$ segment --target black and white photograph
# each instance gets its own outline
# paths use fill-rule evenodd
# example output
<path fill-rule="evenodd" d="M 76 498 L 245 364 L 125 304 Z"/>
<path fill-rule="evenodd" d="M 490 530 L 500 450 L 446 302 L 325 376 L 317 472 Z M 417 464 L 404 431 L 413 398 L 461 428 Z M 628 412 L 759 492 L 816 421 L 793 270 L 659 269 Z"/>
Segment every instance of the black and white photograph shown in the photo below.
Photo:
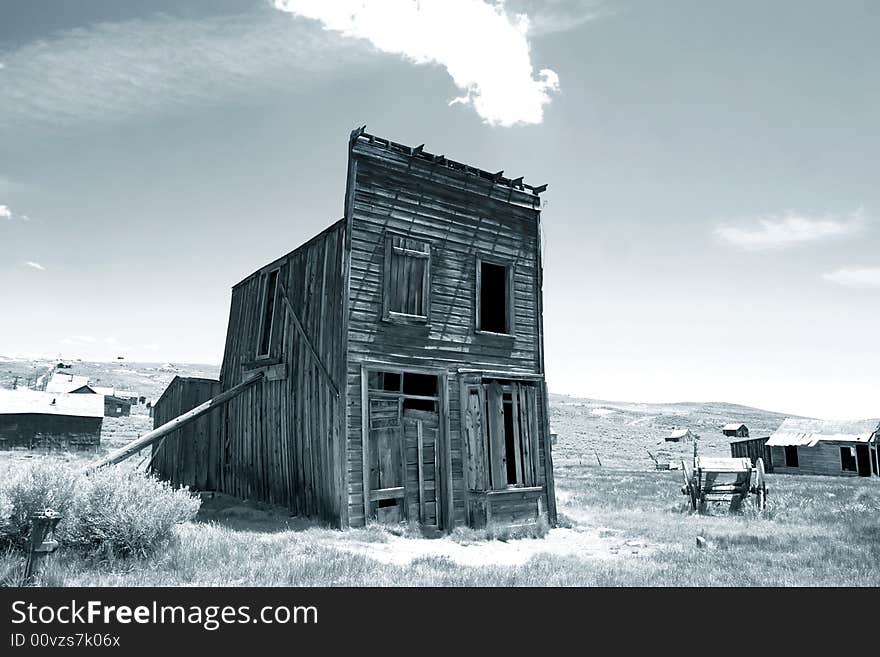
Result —
<path fill-rule="evenodd" d="M 852 588 L 880 584 L 880 2 L 631 0 L 0 0 L 0 584 L 24 601 L 45 591 L 168 589 L 291 589 Z M 50 622 L 15 603 L 6 647 L 44 641 L 26 625 Z M 273 622 L 308 622 L 312 608 L 290 607 Z M 674 613 L 696 618 L 707 611 L 692 597 Z M 714 612 L 726 615 L 725 594 L 717 594 Z"/>

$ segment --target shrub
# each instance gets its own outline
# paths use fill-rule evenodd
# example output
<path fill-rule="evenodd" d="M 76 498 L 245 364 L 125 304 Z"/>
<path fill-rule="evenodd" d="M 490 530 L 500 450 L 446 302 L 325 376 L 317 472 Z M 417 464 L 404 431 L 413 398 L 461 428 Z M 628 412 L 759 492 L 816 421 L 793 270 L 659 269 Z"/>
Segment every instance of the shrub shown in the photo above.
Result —
<path fill-rule="evenodd" d="M 30 525 L 29 516 L 36 512 L 51 509 L 66 516 L 71 505 L 78 475 L 71 467 L 65 464 L 40 460 L 19 468 L 14 469 L 0 485 L 0 548 L 7 547 L 22 549 L 26 543 Z"/>
<path fill-rule="evenodd" d="M 108 469 L 94 473 L 85 479 L 85 484 L 76 494 L 70 510 L 70 521 L 65 525 L 62 539 L 65 544 L 76 547 L 86 553 L 102 552 L 118 556 L 147 555 L 167 541 L 175 524 L 194 519 L 199 509 L 201 500 L 184 488 L 175 489 L 168 483 L 134 471 L 121 473 Z"/>
<path fill-rule="evenodd" d="M 174 489 L 171 485 L 139 472 L 111 468 L 87 475 L 82 471 L 57 462 L 37 461 L 15 471 L 4 481 L 0 482 L 0 548 L 25 549 L 29 527 L 29 515 L 50 507 L 63 515 L 54 535 L 64 548 L 77 550 L 85 554 L 105 553 L 116 556 L 145 555 L 160 547 L 170 536 L 174 525 L 194 518 L 200 506 L 200 499 L 185 489 Z"/>

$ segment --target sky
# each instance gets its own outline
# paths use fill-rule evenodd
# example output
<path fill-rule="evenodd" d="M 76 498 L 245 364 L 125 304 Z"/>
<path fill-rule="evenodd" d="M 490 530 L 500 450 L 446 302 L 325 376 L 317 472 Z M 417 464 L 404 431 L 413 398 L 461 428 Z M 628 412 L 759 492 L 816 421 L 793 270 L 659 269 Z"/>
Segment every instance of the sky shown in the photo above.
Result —
<path fill-rule="evenodd" d="M 51 2 L 47 0 L 3 0 L 0 11 L 0 354 L 215 363 L 222 358 L 232 284 L 342 217 L 348 134 L 356 127 L 484 168 L 549 186 L 543 195 L 544 309 L 547 381 L 553 392 L 619 401 L 727 401 L 795 414 L 831 418 L 880 416 L 880 130 L 880 4 L 866 0 L 709 3 L 698 0 L 511 0 L 502 5 L 478 0 L 337 0 L 172 0 Z"/>

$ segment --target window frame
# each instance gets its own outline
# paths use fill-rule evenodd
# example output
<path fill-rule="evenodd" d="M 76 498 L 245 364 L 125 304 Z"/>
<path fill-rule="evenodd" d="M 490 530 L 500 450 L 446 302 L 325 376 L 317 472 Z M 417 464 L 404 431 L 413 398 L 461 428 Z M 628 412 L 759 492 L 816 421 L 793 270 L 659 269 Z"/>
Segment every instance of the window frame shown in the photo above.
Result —
<path fill-rule="evenodd" d="M 430 326 L 431 302 L 431 263 L 433 251 L 432 243 L 428 240 L 390 231 L 385 232 L 385 246 L 383 267 L 382 292 L 382 320 L 388 322 L 423 324 Z M 392 259 L 397 251 L 403 257 L 426 259 L 422 283 L 422 295 L 425 311 L 424 315 L 407 313 L 391 310 L 391 273 Z M 417 241 L 425 251 L 395 245 L 394 239 Z"/>
<path fill-rule="evenodd" d="M 259 361 L 272 358 L 272 349 L 274 340 L 279 288 L 278 282 L 281 276 L 281 265 L 267 270 L 261 274 L 261 296 L 259 329 L 255 360 Z M 262 351 L 265 327 L 267 306 L 269 301 L 268 288 L 270 279 L 273 273 L 276 275 L 271 317 L 268 337 L 266 351 Z"/>
<path fill-rule="evenodd" d="M 515 261 L 510 260 L 491 255 L 477 253 L 475 259 L 474 314 L 474 330 L 476 334 L 509 338 L 514 338 L 516 334 L 515 313 Z M 482 319 L 481 314 L 482 270 L 483 263 L 504 267 L 506 272 L 505 278 L 507 307 L 506 311 L 506 332 L 487 331 L 481 328 Z"/>

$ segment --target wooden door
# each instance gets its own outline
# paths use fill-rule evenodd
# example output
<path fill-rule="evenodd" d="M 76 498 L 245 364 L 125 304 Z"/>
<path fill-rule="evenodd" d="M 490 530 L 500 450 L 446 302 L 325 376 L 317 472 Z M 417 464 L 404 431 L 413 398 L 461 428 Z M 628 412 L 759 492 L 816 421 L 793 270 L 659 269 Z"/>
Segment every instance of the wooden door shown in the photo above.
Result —
<path fill-rule="evenodd" d="M 406 443 L 406 506 L 409 517 L 416 519 L 423 525 L 437 528 L 440 518 L 440 502 L 438 469 L 439 457 L 438 443 L 439 431 L 439 417 L 437 412 L 404 408 L 403 413 L 404 436 Z"/>
<path fill-rule="evenodd" d="M 369 486 L 370 516 L 382 522 L 397 522 L 407 517 L 404 503 L 405 491 L 405 470 L 404 437 L 400 399 L 370 398 L 369 403 Z"/>

